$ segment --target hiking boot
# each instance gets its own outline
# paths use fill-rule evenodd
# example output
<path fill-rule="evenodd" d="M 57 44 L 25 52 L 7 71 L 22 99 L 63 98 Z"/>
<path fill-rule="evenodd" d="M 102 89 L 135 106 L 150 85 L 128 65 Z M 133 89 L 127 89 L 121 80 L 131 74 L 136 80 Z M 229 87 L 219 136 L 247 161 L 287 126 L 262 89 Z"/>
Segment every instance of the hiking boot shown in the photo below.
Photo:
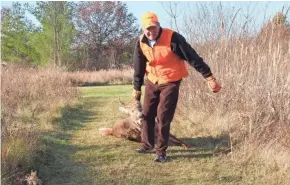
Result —
<path fill-rule="evenodd" d="M 137 154 L 138 153 L 142 153 L 145 154 L 146 153 L 150 153 L 154 152 L 153 149 L 146 149 L 142 147 L 143 148 L 136 149 Z"/>
<path fill-rule="evenodd" d="M 166 162 L 167 159 L 166 156 L 165 156 L 159 155 L 161 156 L 157 156 L 154 160 L 154 162 L 159 162 L 163 163 Z"/>

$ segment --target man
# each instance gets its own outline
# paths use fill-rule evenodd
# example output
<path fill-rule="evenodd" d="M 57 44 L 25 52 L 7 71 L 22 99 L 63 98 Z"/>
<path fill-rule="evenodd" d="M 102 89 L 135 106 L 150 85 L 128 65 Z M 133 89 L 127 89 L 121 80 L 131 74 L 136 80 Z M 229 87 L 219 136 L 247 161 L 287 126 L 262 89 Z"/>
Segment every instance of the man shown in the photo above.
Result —
<path fill-rule="evenodd" d="M 148 153 L 155 147 L 157 156 L 153 161 L 160 162 L 166 162 L 166 150 L 168 147 L 170 124 L 173 118 L 178 100 L 179 88 L 182 78 L 187 77 L 188 73 L 184 61 L 185 60 L 199 72 L 200 72 L 207 81 L 210 89 L 217 94 L 221 88 L 220 86 L 213 76 L 209 67 L 190 45 L 186 41 L 182 35 L 169 29 L 161 28 L 156 14 L 152 12 L 147 12 L 142 17 L 142 30 L 145 32 L 140 37 L 136 44 L 133 58 L 134 68 L 134 84 L 133 95 L 136 101 L 140 101 L 141 97 L 141 87 L 144 81 L 144 75 L 147 75 L 143 108 L 143 113 L 144 119 L 141 133 L 142 147 L 136 150 L 139 153 Z M 157 121 L 155 126 L 155 119 L 157 116 Z"/>

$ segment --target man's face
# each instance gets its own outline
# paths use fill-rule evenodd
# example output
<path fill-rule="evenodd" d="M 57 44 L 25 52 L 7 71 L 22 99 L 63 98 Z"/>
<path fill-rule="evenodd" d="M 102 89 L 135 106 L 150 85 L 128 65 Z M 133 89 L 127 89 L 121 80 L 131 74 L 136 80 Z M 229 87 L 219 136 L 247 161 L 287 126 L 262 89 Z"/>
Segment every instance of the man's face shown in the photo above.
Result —
<path fill-rule="evenodd" d="M 151 26 L 146 29 L 144 27 L 143 29 L 145 36 L 150 40 L 155 40 L 157 37 L 159 32 L 160 26 L 158 25 L 154 26 Z"/>

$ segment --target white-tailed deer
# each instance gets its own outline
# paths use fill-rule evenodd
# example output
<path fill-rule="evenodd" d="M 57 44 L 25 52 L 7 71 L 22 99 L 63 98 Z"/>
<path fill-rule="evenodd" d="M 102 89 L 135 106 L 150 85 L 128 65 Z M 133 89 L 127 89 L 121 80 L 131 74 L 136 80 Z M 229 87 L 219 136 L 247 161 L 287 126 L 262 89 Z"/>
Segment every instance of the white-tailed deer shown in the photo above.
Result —
<path fill-rule="evenodd" d="M 99 130 L 101 134 L 106 135 L 110 135 L 114 136 L 118 138 L 125 138 L 133 141 L 140 142 L 141 142 L 141 136 L 142 116 L 142 108 L 141 103 L 138 101 L 134 103 L 134 104 L 126 106 L 120 107 L 119 108 L 120 111 L 125 113 L 129 115 L 130 116 L 125 119 L 119 120 L 114 124 L 112 128 L 100 128 Z M 181 145 L 188 149 L 189 148 L 191 147 L 190 144 L 186 143 L 183 141 L 175 137 L 174 135 L 170 134 L 169 137 L 169 142 L 173 143 L 174 144 Z M 120 102 L 123 104 L 125 103 Z"/>

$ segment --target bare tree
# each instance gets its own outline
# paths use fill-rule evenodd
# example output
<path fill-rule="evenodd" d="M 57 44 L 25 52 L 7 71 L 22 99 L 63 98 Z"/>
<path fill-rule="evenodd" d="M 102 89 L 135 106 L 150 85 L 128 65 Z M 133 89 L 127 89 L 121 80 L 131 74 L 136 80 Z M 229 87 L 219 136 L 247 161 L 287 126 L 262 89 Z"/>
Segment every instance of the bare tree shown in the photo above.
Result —
<path fill-rule="evenodd" d="M 178 15 L 178 13 L 182 12 L 178 10 L 178 6 L 179 2 L 165 2 L 167 3 L 162 2 L 162 5 L 167 14 L 170 16 L 170 25 L 173 29 L 173 24 L 174 24 L 176 31 L 179 32 L 179 28 L 177 18 L 181 15 Z"/>
<path fill-rule="evenodd" d="M 126 4 L 122 2 L 97 1 L 91 2 L 83 2 L 78 5 L 75 21 L 77 28 L 79 32 L 77 39 L 78 48 L 87 47 L 90 63 L 90 67 L 100 68 L 110 65 L 107 61 L 107 57 L 112 54 L 116 53 L 120 56 L 123 52 L 125 47 L 130 44 L 132 39 L 135 39 L 138 34 L 138 27 L 136 23 L 136 18 L 130 13 L 128 11 Z M 111 61 L 111 65 L 119 63 L 119 57 L 110 57 L 117 61 Z"/>

